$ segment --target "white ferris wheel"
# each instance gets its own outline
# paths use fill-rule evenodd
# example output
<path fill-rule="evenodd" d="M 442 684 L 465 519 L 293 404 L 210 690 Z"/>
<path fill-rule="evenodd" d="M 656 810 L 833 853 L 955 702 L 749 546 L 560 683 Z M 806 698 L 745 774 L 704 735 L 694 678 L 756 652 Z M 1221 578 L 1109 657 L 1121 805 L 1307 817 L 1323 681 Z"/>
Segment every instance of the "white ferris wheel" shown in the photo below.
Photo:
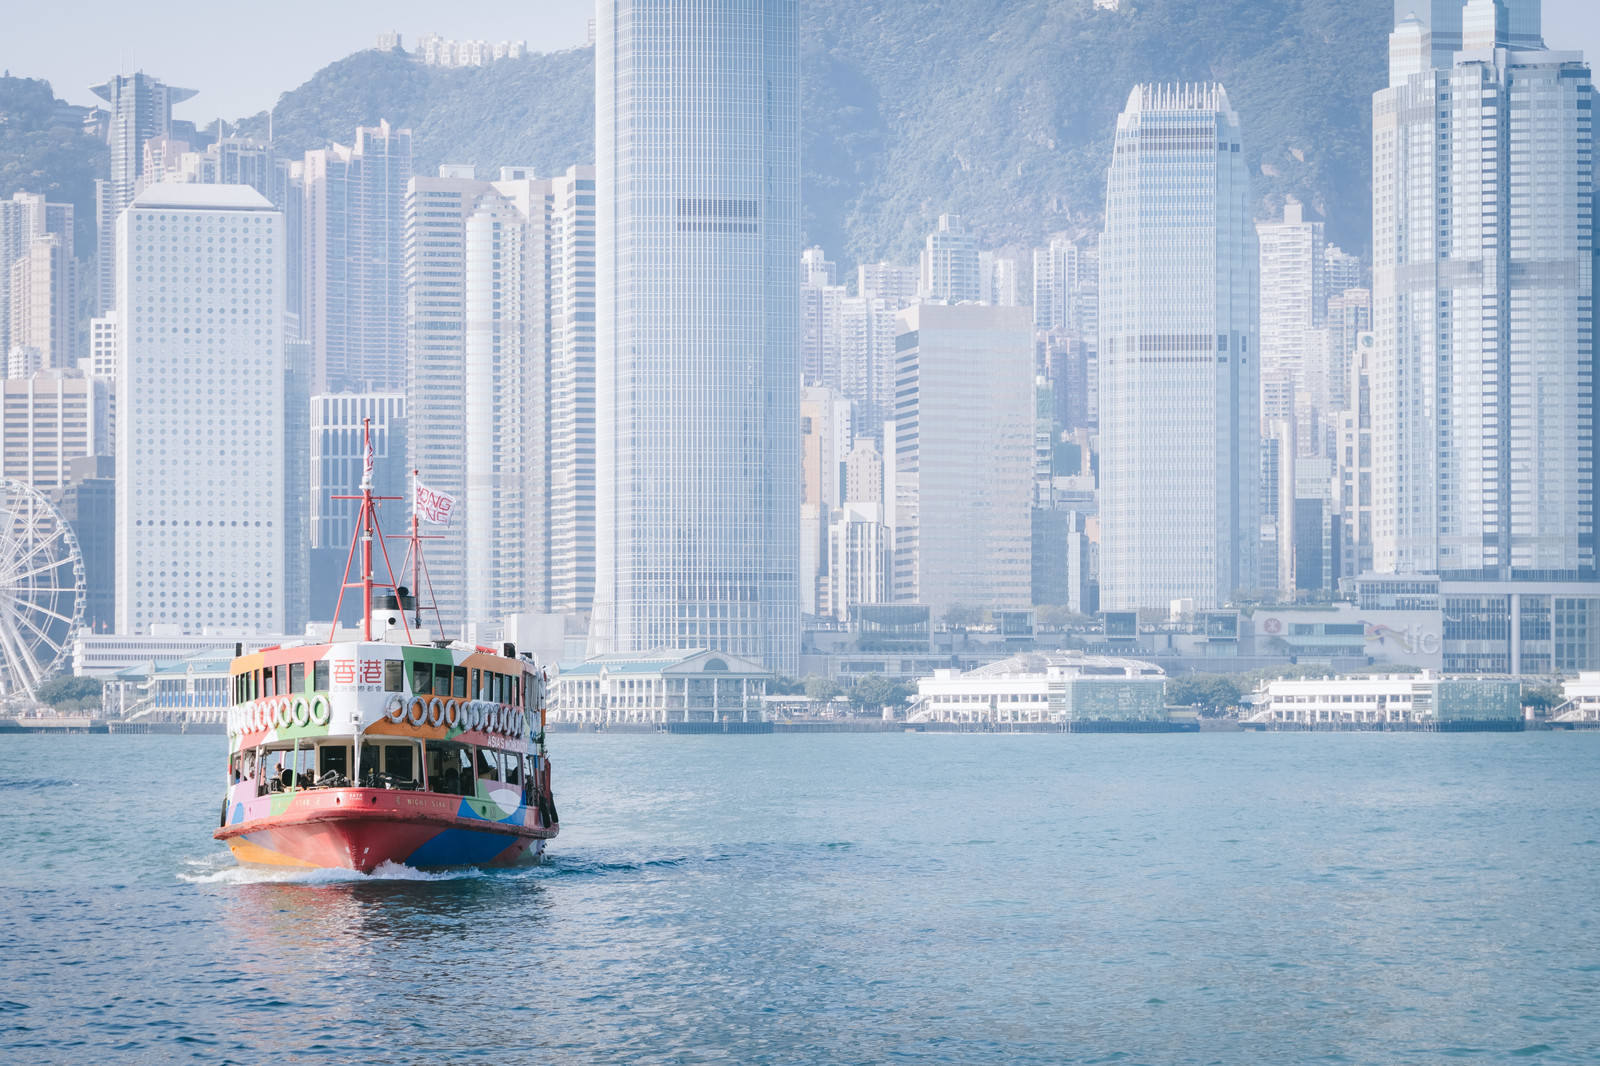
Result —
<path fill-rule="evenodd" d="M 77 539 L 59 511 L 34 487 L 12 478 L 0 482 L 0 695 L 34 697 L 38 685 L 62 667 L 70 655 L 73 637 L 82 623 L 85 599 L 84 567 Z"/>

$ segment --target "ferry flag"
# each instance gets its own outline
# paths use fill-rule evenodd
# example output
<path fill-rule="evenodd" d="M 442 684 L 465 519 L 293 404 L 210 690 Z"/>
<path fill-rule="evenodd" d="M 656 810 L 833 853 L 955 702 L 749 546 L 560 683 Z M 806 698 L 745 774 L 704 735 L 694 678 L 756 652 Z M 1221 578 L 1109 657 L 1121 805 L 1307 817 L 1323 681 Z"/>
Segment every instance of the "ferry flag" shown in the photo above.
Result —
<path fill-rule="evenodd" d="M 449 526 L 456 500 L 453 496 L 430 489 L 417 480 L 414 485 L 414 513 L 419 517 L 435 524 Z"/>

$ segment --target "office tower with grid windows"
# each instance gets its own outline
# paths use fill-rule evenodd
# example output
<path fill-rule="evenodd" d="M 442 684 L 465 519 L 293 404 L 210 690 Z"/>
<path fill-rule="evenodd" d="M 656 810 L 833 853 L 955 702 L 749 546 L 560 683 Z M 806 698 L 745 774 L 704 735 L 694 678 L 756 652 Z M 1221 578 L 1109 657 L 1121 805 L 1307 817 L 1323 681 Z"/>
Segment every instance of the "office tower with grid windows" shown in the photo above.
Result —
<path fill-rule="evenodd" d="M 1034 351 L 1030 309 L 924 303 L 900 312 L 893 449 L 894 599 L 927 605 L 938 619 L 952 607 L 1021 609 L 1031 606 L 1032 560 L 1031 510 L 1035 456 Z"/>
<path fill-rule="evenodd" d="M 1220 84 L 1138 85 L 1118 119 L 1108 177 L 1105 228 L 1099 245 L 1099 423 L 1101 435 L 1101 605 L 1106 609 L 1166 608 L 1174 599 L 1191 599 L 1199 609 L 1222 606 L 1239 590 L 1257 586 L 1260 457 L 1257 322 L 1258 251 L 1239 120 Z"/>
<path fill-rule="evenodd" d="M 709 646 L 792 673 L 799 651 L 799 266 L 800 262 L 798 0 L 603 0 L 597 5 L 596 60 L 597 176 L 597 419 L 596 590 L 590 642 L 595 653 Z"/>
<path fill-rule="evenodd" d="M 157 184 L 142 191 L 118 220 L 117 317 L 121 332 L 117 370 L 116 495 L 116 629 L 124 635 L 146 634 L 155 624 L 173 624 L 192 634 L 211 626 L 265 634 L 282 633 L 286 618 L 285 457 L 284 238 L 282 217 L 262 195 L 245 186 Z"/>

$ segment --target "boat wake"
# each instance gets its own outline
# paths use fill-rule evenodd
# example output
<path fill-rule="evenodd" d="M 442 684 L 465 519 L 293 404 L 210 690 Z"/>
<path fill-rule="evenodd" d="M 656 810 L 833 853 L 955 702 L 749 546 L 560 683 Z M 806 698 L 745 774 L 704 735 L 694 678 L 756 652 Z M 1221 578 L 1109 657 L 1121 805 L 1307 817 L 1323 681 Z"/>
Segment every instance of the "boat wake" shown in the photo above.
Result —
<path fill-rule="evenodd" d="M 284 869 L 238 865 L 229 855 L 210 859 L 185 861 L 188 869 L 178 872 L 177 879 L 188 884 L 229 885 L 279 884 L 319 885 L 379 882 L 435 882 L 478 879 L 488 876 L 483 870 L 470 868 L 456 870 L 426 871 L 393 863 L 384 863 L 368 874 L 348 869 L 327 868 L 305 869 Z"/>

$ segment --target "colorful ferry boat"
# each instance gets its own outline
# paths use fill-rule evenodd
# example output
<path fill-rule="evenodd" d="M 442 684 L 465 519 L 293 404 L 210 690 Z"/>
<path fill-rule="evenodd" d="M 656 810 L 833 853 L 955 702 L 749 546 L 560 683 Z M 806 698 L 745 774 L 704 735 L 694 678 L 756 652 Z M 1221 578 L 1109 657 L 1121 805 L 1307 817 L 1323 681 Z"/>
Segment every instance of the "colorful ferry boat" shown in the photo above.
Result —
<path fill-rule="evenodd" d="M 420 627 L 415 598 L 402 584 L 375 582 L 371 563 L 375 542 L 388 561 L 371 491 L 370 462 L 360 498 L 362 503 L 350 558 L 361 548 L 362 578 L 344 587 L 362 590 L 363 614 L 359 631 L 330 628 L 327 643 L 287 644 L 236 657 L 232 662 L 227 789 L 215 838 L 226 843 L 240 862 L 270 866 L 349 868 L 366 873 L 387 862 L 419 868 L 508 865 L 536 861 L 559 829 L 544 738 L 547 677 L 532 659 L 508 644 L 492 648 L 433 638 Z M 413 516 L 411 548 L 420 562 L 420 539 Z"/>

